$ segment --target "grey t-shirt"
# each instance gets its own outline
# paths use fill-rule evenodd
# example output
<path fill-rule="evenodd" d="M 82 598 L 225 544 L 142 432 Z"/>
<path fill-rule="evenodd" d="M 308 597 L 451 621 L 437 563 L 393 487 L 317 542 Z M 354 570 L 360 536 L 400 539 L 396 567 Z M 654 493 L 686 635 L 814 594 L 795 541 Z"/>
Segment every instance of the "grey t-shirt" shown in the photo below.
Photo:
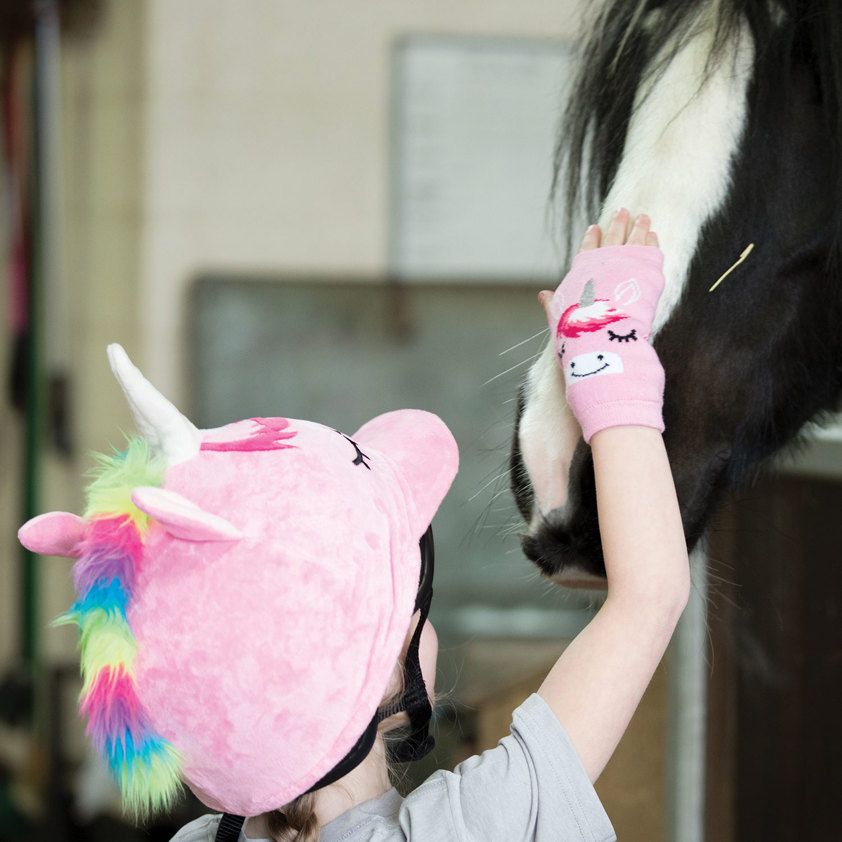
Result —
<path fill-rule="evenodd" d="M 616 839 L 613 828 L 562 726 L 541 697 L 532 694 L 514 713 L 511 732 L 494 748 L 464 761 L 451 772 L 440 769 L 404 799 L 393 789 L 378 798 L 356 806 L 321 828 L 320 842 L 481 842 L 531 840 L 538 842 L 606 842 Z M 205 815 L 178 831 L 172 842 L 213 842 L 220 819 L 219 815 Z M 241 831 L 240 842 L 268 842 L 251 839 Z"/>

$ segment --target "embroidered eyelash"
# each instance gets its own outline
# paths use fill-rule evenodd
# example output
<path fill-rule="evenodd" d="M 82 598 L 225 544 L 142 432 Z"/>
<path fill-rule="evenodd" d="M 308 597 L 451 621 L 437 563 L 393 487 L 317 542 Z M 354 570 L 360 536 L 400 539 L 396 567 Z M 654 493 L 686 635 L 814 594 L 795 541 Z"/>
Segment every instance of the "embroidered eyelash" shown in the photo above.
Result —
<path fill-rule="evenodd" d="M 353 463 L 356 466 L 361 465 L 371 471 L 371 466 L 369 463 L 370 457 L 362 451 L 356 442 L 346 435 L 337 430 L 333 430 L 340 435 L 354 447 L 356 454 Z"/>
<path fill-rule="evenodd" d="M 609 336 L 609 340 L 612 341 L 624 342 L 637 341 L 638 337 L 636 335 L 636 329 L 632 329 L 627 335 L 619 335 L 608 329 Z"/>

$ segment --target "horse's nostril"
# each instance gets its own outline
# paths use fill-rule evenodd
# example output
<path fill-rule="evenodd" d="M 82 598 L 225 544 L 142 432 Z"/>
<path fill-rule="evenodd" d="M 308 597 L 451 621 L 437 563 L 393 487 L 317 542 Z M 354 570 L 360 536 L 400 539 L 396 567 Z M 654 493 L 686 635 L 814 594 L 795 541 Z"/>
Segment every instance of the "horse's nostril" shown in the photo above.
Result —
<path fill-rule="evenodd" d="M 583 573 L 593 576 L 604 576 L 604 568 L 598 531 L 593 533 L 577 524 L 544 521 L 534 532 L 522 535 L 522 548 L 525 556 L 537 566 L 544 575 L 554 579 L 563 574 Z"/>
<path fill-rule="evenodd" d="M 553 535 L 555 542 L 560 550 L 568 550 L 572 547 L 573 543 L 572 535 L 568 532 L 564 531 L 565 532 L 555 532 Z"/>
<path fill-rule="evenodd" d="M 538 553 L 537 544 L 535 537 L 528 535 L 521 535 L 521 545 L 523 553 L 530 561 L 537 562 Z"/>

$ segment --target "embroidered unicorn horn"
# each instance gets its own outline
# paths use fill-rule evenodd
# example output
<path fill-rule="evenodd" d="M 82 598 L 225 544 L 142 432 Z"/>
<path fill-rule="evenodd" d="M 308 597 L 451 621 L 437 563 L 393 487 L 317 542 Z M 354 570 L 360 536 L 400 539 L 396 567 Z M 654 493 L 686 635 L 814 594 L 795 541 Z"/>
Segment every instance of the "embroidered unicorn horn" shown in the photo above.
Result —
<path fill-rule="evenodd" d="M 595 302 L 595 286 L 592 279 L 587 281 L 582 291 L 579 301 L 579 307 L 584 308 L 592 306 Z"/>
<path fill-rule="evenodd" d="M 201 445 L 201 433 L 177 408 L 158 392 L 132 363 L 121 345 L 114 343 L 108 346 L 107 353 L 111 368 L 124 393 L 134 418 L 138 431 L 148 445 L 152 456 L 162 456 L 169 467 L 188 460 L 198 453 Z"/>

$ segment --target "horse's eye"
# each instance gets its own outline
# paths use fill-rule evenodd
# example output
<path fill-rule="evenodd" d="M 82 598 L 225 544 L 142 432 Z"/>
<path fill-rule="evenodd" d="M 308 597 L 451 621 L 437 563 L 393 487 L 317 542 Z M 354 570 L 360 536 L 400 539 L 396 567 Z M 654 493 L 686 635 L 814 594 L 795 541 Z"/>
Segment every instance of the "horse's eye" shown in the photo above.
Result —
<path fill-rule="evenodd" d="M 636 335 L 636 329 L 632 329 L 628 334 L 622 335 L 617 334 L 609 329 L 608 332 L 610 341 L 626 342 L 637 341 L 638 337 Z"/>

